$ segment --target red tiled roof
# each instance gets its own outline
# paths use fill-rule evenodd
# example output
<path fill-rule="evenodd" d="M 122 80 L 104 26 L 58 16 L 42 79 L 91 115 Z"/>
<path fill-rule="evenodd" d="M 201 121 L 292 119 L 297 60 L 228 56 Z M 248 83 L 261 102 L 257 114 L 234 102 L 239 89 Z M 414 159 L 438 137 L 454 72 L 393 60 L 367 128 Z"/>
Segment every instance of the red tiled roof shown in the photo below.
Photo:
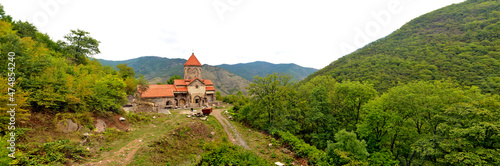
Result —
<path fill-rule="evenodd" d="M 181 79 L 175 79 L 174 81 L 174 85 L 178 86 L 181 85 L 185 85 L 183 86 L 187 85 L 185 80 Z"/>
<path fill-rule="evenodd" d="M 173 92 L 177 90 L 176 89 L 174 85 L 149 85 L 149 89 L 144 92 L 141 93 L 141 97 L 145 98 L 160 97 L 172 97 L 174 96 Z"/>
<path fill-rule="evenodd" d="M 177 90 L 177 92 L 186 92 L 189 90 L 186 88 L 176 88 Z"/>
<path fill-rule="evenodd" d="M 194 53 L 193 53 L 184 65 L 185 66 L 202 66 L 201 64 L 195 56 Z"/>
<path fill-rule="evenodd" d="M 212 81 L 208 79 L 204 79 L 203 82 L 204 84 L 209 86 L 213 85 Z"/>
<path fill-rule="evenodd" d="M 186 80 L 186 84 L 189 85 L 196 80 L 200 80 L 203 84 L 203 81 L 202 81 L 196 77 L 194 79 L 190 80 L 191 81 Z"/>
<path fill-rule="evenodd" d="M 215 91 L 215 88 L 212 86 L 206 86 L 206 90 L 209 91 Z"/>

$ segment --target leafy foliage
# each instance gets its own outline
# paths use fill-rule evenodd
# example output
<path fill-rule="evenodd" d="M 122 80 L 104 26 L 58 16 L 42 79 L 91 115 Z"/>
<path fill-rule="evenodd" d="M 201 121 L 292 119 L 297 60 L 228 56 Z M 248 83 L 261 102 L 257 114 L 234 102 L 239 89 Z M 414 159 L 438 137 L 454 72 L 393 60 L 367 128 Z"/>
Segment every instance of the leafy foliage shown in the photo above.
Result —
<path fill-rule="evenodd" d="M 169 84 L 173 84 L 175 79 L 182 79 L 181 76 L 175 75 L 173 75 L 173 77 L 172 75 L 166 83 Z"/>
<path fill-rule="evenodd" d="M 100 53 L 100 51 L 98 48 L 100 42 L 93 38 L 89 36 L 89 32 L 84 31 L 79 29 L 75 30 L 71 30 L 71 33 L 64 36 L 64 37 L 69 43 L 70 44 L 62 43 L 65 47 L 69 53 L 74 55 L 74 61 L 78 64 L 82 64 L 86 63 L 87 59 L 88 56 Z"/>
<path fill-rule="evenodd" d="M 240 165 L 244 166 L 263 165 L 268 165 L 268 163 L 264 160 L 254 153 L 245 150 L 241 147 L 234 145 L 230 145 L 226 143 L 218 144 L 213 143 L 211 144 L 206 144 L 204 148 L 205 152 L 202 156 L 202 161 L 198 164 L 203 166 L 212 165 Z"/>

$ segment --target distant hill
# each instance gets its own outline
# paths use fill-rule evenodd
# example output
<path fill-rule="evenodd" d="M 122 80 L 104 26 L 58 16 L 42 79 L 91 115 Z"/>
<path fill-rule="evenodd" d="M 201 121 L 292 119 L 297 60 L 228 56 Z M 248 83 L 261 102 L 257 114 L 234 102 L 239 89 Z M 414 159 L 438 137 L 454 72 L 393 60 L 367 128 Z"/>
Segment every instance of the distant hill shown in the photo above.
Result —
<path fill-rule="evenodd" d="M 134 69 L 137 74 L 142 74 L 149 81 L 153 83 L 160 82 L 164 82 L 170 78 L 170 76 L 176 75 L 183 76 L 184 69 L 183 68 L 183 64 L 187 61 L 184 59 L 172 59 L 160 57 L 150 56 L 141 57 L 122 61 L 114 61 L 98 59 L 103 65 L 109 65 L 115 67 L 119 64 L 126 64 Z"/>
<path fill-rule="evenodd" d="M 98 59 L 103 65 L 109 65 L 115 67 L 119 64 L 126 64 L 130 67 L 134 68 L 135 74 L 141 74 L 152 84 L 160 82 L 165 83 L 171 76 L 176 75 L 183 77 L 184 71 L 183 66 L 187 59 L 170 59 L 168 58 L 149 56 L 127 60 L 121 61 L 113 61 Z M 251 82 L 239 76 L 221 68 L 208 65 L 203 65 L 202 70 L 202 75 L 204 79 L 211 79 L 217 91 L 219 91 L 224 95 L 231 94 L 235 94 L 239 90 L 246 94 L 248 92 L 245 88 Z"/>
<path fill-rule="evenodd" d="M 416 80 L 452 80 L 457 83 L 466 86 L 477 86 L 485 93 L 500 94 L 500 2 L 491 0 L 470 0 L 465 2 L 448 6 L 421 16 L 409 22 L 396 31 L 386 37 L 371 43 L 360 49 L 333 62 L 328 66 L 309 76 L 305 81 L 320 75 L 331 75 L 338 81 L 349 80 L 373 83 L 376 89 L 382 92 L 400 83 L 410 82 Z"/>
<path fill-rule="evenodd" d="M 248 90 L 244 88 L 247 87 L 251 82 L 237 75 L 219 67 L 212 66 L 208 65 L 203 65 L 202 67 L 203 79 L 210 79 L 214 83 L 214 87 L 224 95 L 227 94 L 235 94 L 238 90 L 244 92 L 242 93 L 247 94 Z"/>
<path fill-rule="evenodd" d="M 215 66 L 220 67 L 238 75 L 252 82 L 254 77 L 258 75 L 262 77 L 266 76 L 268 74 L 272 74 L 273 72 L 280 73 L 284 73 L 293 76 L 293 78 L 297 80 L 301 80 L 305 78 L 309 75 L 317 71 L 317 69 L 303 67 L 295 64 L 274 64 L 266 62 L 260 61 L 248 63 L 241 63 L 232 65 L 224 64 Z"/>

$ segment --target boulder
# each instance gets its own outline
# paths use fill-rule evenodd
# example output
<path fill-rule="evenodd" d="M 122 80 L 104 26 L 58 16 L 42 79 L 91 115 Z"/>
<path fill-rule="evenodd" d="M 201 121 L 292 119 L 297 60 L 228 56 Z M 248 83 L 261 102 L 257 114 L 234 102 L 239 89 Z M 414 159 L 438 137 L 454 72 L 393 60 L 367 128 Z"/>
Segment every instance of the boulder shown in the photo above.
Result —
<path fill-rule="evenodd" d="M 70 119 L 66 119 L 64 120 L 59 122 L 57 125 L 58 130 L 64 133 L 68 133 L 78 131 L 80 127 L 79 126 L 78 124 L 74 122 Z"/>
<path fill-rule="evenodd" d="M 97 132 L 104 132 L 106 129 L 106 125 L 104 121 L 100 119 L 98 119 L 96 125 L 95 125 Z"/>

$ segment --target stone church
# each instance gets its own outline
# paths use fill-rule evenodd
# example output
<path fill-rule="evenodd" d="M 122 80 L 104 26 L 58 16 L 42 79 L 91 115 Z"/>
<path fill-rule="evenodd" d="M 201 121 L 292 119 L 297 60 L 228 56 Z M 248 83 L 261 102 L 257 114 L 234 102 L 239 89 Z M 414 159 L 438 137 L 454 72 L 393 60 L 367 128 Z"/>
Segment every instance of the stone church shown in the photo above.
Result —
<path fill-rule="evenodd" d="M 162 108 L 179 108 L 198 107 L 202 106 L 211 105 L 216 102 L 215 99 L 215 89 L 211 80 L 207 79 L 202 79 L 202 66 L 201 64 L 193 53 L 184 65 L 184 79 L 176 79 L 173 84 L 159 85 L 149 85 L 149 89 L 144 92 L 140 93 L 142 98 L 149 99 L 155 103 L 155 106 Z"/>

